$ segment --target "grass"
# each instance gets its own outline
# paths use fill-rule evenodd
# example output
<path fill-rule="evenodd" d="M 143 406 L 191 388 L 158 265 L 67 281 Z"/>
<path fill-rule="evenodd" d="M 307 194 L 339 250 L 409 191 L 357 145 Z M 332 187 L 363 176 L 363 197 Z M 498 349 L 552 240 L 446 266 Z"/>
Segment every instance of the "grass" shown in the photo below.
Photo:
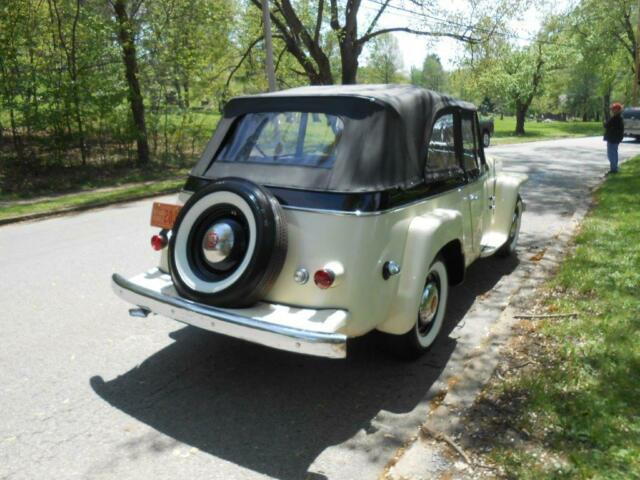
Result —
<path fill-rule="evenodd" d="M 498 417 L 509 426 L 507 430 L 526 432 L 527 442 L 513 443 L 504 438 L 496 441 L 490 459 L 503 468 L 508 478 L 580 478 L 625 479 L 640 478 L 640 194 L 640 156 L 624 164 L 619 174 L 608 178 L 596 195 L 596 205 L 585 220 L 575 241 L 577 247 L 560 269 L 557 275 L 546 287 L 545 310 L 556 313 L 578 313 L 577 317 L 538 321 L 527 336 L 530 347 L 539 350 L 532 369 L 517 369 L 512 378 L 493 387 L 498 392 L 487 392 L 487 396 L 496 395 L 493 404 L 506 404 L 500 400 L 511 399 Z"/>
<path fill-rule="evenodd" d="M 545 123 L 532 120 L 527 120 L 525 124 L 525 136 L 515 136 L 514 134 L 516 123 L 515 117 L 505 117 L 502 119 L 495 117 L 495 132 L 491 142 L 496 145 L 515 143 L 521 143 L 534 141 L 578 137 L 603 135 L 603 125 L 599 122 L 566 121 L 566 122 L 557 121 Z"/>
<path fill-rule="evenodd" d="M 0 223 L 4 220 L 37 214 L 54 213 L 76 208 L 88 208 L 111 204 L 112 203 L 126 201 L 153 195 L 177 191 L 184 183 L 185 176 L 178 179 L 162 180 L 140 184 L 126 185 L 120 187 L 68 194 L 31 202 L 13 202 L 0 205 Z"/>

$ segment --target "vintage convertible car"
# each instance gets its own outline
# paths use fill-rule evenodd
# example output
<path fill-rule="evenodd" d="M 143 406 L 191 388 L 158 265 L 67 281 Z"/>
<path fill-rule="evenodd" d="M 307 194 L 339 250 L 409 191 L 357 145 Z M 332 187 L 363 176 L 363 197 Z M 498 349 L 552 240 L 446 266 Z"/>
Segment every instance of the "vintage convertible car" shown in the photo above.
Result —
<path fill-rule="evenodd" d="M 502 173 L 498 165 L 484 155 L 476 109 L 471 104 L 406 84 L 307 87 L 230 99 L 214 135 L 190 175 L 176 205 L 155 203 L 151 223 L 162 230 L 151 239 L 154 249 L 162 251 L 158 267 L 127 280 L 116 273 L 111 280 L 117 295 L 136 306 L 130 312 L 134 317 L 156 313 L 204 329 L 285 350 L 333 358 L 346 357 L 347 339 L 376 330 L 385 334 L 396 353 L 415 358 L 431 346 L 442 328 L 450 286 L 463 282 L 466 267 L 477 258 L 494 254 L 511 255 L 515 251 L 524 205 L 518 191 L 526 176 Z"/>

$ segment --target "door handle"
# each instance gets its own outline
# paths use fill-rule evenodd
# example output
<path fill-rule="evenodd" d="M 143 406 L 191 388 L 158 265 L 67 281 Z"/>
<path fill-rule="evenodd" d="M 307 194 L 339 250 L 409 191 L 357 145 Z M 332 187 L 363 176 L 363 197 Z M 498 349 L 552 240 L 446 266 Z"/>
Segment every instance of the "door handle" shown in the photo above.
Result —
<path fill-rule="evenodd" d="M 475 194 L 470 194 L 468 198 L 469 198 L 470 201 L 475 201 L 479 199 L 479 195 Z"/>

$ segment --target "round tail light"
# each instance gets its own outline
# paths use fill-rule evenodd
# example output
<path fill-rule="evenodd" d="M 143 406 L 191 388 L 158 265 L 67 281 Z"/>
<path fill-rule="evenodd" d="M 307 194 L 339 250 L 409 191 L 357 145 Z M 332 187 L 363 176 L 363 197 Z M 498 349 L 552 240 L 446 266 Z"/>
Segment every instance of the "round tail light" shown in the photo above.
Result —
<path fill-rule="evenodd" d="M 159 251 L 161 250 L 167 245 L 168 241 L 166 237 L 162 235 L 157 234 L 152 236 L 151 241 L 151 245 L 154 250 Z"/>
<path fill-rule="evenodd" d="M 322 269 L 315 272 L 314 277 L 314 281 L 317 286 L 321 289 L 326 289 L 330 288 L 333 284 L 335 280 L 335 276 L 334 272 L 328 269 Z"/>

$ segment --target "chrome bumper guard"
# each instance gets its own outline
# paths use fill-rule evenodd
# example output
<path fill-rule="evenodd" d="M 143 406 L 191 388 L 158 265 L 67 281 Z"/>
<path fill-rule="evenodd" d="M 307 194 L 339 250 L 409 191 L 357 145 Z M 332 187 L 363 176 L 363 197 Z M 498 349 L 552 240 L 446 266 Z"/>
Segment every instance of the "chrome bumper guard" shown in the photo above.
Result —
<path fill-rule="evenodd" d="M 346 335 L 337 332 L 348 320 L 348 311 L 333 309 L 306 309 L 262 302 L 253 307 L 242 309 L 223 309 L 194 302 L 180 297 L 174 289 L 170 276 L 155 269 L 127 280 L 119 274 L 112 275 L 112 288 L 119 297 L 143 310 L 168 317 L 181 322 L 211 331 L 282 350 L 329 358 L 346 358 Z"/>

